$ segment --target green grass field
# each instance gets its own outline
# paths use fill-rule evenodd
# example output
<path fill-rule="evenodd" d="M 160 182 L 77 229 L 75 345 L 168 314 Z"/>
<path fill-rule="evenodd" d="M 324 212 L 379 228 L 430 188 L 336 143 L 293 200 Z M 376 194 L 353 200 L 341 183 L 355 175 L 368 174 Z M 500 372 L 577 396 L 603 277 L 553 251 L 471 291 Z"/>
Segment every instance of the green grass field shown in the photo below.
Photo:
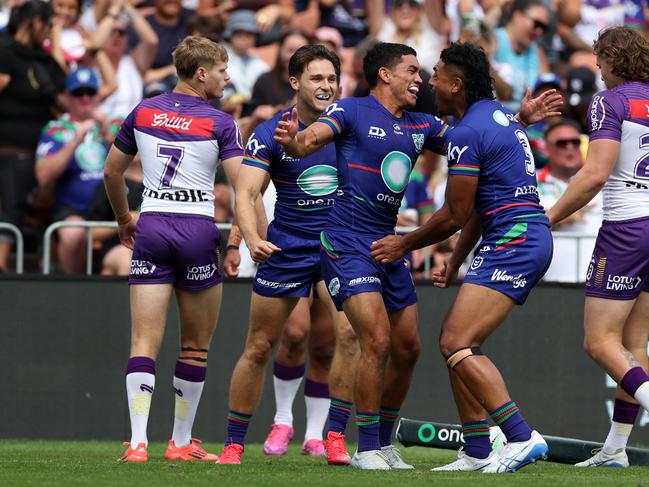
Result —
<path fill-rule="evenodd" d="M 211 463 L 171 463 L 164 460 L 164 444 L 150 445 L 150 461 L 146 464 L 119 464 L 116 460 L 123 450 L 120 444 L 105 442 L 67 442 L 4 440 L 0 442 L 0 486 L 87 486 L 130 486 L 135 487 L 184 485 L 193 487 L 202 486 L 276 486 L 297 485 L 311 487 L 320 486 L 389 487 L 422 486 L 463 486 L 475 481 L 481 487 L 516 485 L 521 486 L 582 486 L 649 487 L 649 468 L 607 469 L 576 469 L 571 466 L 545 462 L 527 467 L 516 474 L 498 475 L 437 473 L 429 472 L 430 468 L 452 460 L 455 452 L 415 447 L 402 450 L 404 459 L 417 466 L 415 471 L 367 472 L 345 467 L 327 467 L 323 460 L 300 456 L 298 445 L 292 446 L 286 457 L 265 457 L 259 445 L 249 445 L 244 456 L 245 464 L 240 466 L 221 466 Z M 205 444 L 207 451 L 220 452 L 220 444 Z"/>

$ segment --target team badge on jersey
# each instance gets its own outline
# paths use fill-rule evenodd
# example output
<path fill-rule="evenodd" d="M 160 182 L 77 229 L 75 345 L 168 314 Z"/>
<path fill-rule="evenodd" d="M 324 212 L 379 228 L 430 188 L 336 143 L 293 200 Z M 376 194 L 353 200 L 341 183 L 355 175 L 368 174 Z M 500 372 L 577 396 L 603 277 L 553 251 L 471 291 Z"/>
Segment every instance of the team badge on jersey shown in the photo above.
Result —
<path fill-rule="evenodd" d="M 419 153 L 422 150 L 424 142 L 424 134 L 412 134 L 412 138 L 416 149 Z"/>

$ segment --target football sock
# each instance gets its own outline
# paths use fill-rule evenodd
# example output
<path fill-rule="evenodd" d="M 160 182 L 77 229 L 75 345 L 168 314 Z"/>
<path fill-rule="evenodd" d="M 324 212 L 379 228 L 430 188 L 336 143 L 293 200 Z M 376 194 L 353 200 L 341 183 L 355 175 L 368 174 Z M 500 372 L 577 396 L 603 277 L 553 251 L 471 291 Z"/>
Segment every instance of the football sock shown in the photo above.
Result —
<path fill-rule="evenodd" d="M 604 453 L 611 455 L 622 449 L 626 448 L 628 440 L 640 408 L 639 404 L 632 403 L 619 399 L 615 399 L 614 410 L 613 417 L 610 430 L 603 446 Z"/>
<path fill-rule="evenodd" d="M 649 411 L 649 375 L 639 366 L 631 369 L 625 374 L 620 383 L 620 387 L 628 394 L 638 400 L 644 409 Z"/>
<path fill-rule="evenodd" d="M 357 451 L 359 452 L 375 450 L 379 450 L 381 445 L 379 439 L 379 414 L 371 412 L 363 412 L 357 411 L 356 418 L 356 422 L 359 430 Z"/>
<path fill-rule="evenodd" d="M 172 439 L 174 443 L 177 447 L 182 447 L 188 445 L 191 440 L 191 433 L 193 424 L 205 381 L 206 371 L 206 367 L 197 366 L 178 361 L 176 365 L 173 382 L 173 386 L 175 391 L 175 415 Z"/>
<path fill-rule="evenodd" d="M 305 386 L 304 390 L 306 409 L 306 423 L 305 440 L 314 439 L 322 440 L 322 433 L 329 411 L 330 404 L 329 395 L 328 384 L 317 382 L 307 378 L 305 381 Z"/>
<path fill-rule="evenodd" d="M 252 415 L 238 412 L 230 410 L 227 417 L 227 432 L 225 444 L 227 446 L 231 444 L 239 444 L 243 446 L 245 437 Z"/>
<path fill-rule="evenodd" d="M 131 448 L 135 449 L 139 443 L 143 443 L 148 444 L 147 435 L 147 426 L 150 409 L 152 395 L 154 391 L 155 383 L 155 361 L 150 357 L 131 357 L 127 363 L 126 386 L 131 427 Z"/>
<path fill-rule="evenodd" d="M 462 431 L 465 444 L 464 448 L 467 455 L 474 458 L 484 459 L 488 457 L 492 449 L 490 440 L 489 425 L 488 421 L 485 419 L 471 422 L 462 423 Z"/>
<path fill-rule="evenodd" d="M 392 434 L 395 423 L 399 415 L 399 409 L 389 408 L 385 406 L 381 406 L 379 414 L 380 418 L 379 434 L 380 446 L 383 447 L 388 446 L 392 444 Z"/>
<path fill-rule="evenodd" d="M 490 415 L 495 424 L 500 427 L 506 437 L 508 442 L 520 442 L 529 440 L 531 436 L 532 431 L 520 413 L 518 407 L 513 401 L 509 401 L 490 413 Z"/>
<path fill-rule="evenodd" d="M 276 413 L 274 419 L 275 424 L 293 425 L 293 419 L 292 406 L 303 377 L 305 369 L 305 364 L 293 367 L 283 366 L 274 360 L 273 375 L 273 379 L 276 407 Z"/>
<path fill-rule="evenodd" d="M 327 429 L 329 431 L 345 435 L 346 425 L 351 413 L 352 402 L 347 401 L 333 397 L 330 398 L 329 419 Z"/>

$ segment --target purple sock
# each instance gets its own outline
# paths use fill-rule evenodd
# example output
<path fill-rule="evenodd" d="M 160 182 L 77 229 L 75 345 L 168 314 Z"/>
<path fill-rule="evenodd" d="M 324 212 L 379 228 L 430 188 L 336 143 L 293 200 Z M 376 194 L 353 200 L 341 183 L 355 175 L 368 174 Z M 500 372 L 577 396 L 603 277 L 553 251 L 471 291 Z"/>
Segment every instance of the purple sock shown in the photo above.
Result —
<path fill-rule="evenodd" d="M 204 382 L 206 377 L 206 367 L 204 367 L 188 364 L 183 362 L 177 361 L 174 375 L 178 378 L 190 382 Z"/>
<path fill-rule="evenodd" d="M 344 400 L 331 397 L 330 404 L 328 425 L 326 431 L 338 433 L 344 435 L 347 423 L 351 413 L 352 403 Z"/>
<path fill-rule="evenodd" d="M 227 433 L 225 445 L 235 444 L 244 445 L 244 440 L 252 415 L 238 412 L 230 410 L 227 417 Z"/>
<path fill-rule="evenodd" d="M 471 422 L 462 423 L 462 430 L 465 443 L 465 451 L 468 456 L 475 458 L 484 459 L 488 457 L 492 449 L 490 438 L 488 421 L 485 419 Z"/>
<path fill-rule="evenodd" d="M 141 356 L 136 356 L 129 359 L 127 365 L 127 374 L 138 372 L 149 373 L 155 375 L 155 361 L 149 357 Z"/>
<path fill-rule="evenodd" d="M 359 431 L 357 452 L 376 450 L 379 450 L 381 446 L 379 438 L 380 421 L 378 413 L 357 411 L 356 421 Z"/>
<path fill-rule="evenodd" d="M 630 424 L 634 424 L 638 414 L 640 408 L 639 404 L 632 403 L 616 398 L 614 404 L 613 421 L 619 423 Z"/>
<path fill-rule="evenodd" d="M 304 385 L 304 396 L 312 397 L 317 398 L 329 398 L 329 389 L 327 383 L 323 383 L 317 382 L 307 378 Z"/>
<path fill-rule="evenodd" d="M 275 359 L 273 366 L 273 375 L 279 379 L 284 380 L 292 380 L 300 378 L 304 376 L 305 368 L 305 363 L 297 366 L 285 366 L 279 363 Z"/>
<path fill-rule="evenodd" d="M 645 382 L 649 381 L 649 377 L 645 371 L 639 366 L 631 369 L 626 373 L 620 382 L 620 387 L 628 394 L 632 397 L 635 397 L 635 393 L 640 386 Z"/>
<path fill-rule="evenodd" d="M 381 405 L 379 416 L 380 414 L 379 438 L 381 447 L 392 445 L 392 434 L 395 423 L 399 415 L 399 409 L 389 408 Z"/>
<path fill-rule="evenodd" d="M 489 414 L 495 424 L 499 426 L 505 435 L 508 442 L 518 442 L 530 440 L 532 430 L 521 415 L 518 407 L 513 401 L 509 401 Z"/>

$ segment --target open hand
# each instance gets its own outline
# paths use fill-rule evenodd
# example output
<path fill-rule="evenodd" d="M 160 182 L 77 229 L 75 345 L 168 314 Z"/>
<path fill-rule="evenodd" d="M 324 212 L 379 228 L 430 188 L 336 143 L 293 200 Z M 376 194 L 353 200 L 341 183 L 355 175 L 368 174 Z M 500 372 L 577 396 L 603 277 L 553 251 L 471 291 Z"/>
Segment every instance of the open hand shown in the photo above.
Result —
<path fill-rule="evenodd" d="M 406 253 L 403 243 L 403 237 L 398 235 L 389 235 L 377 241 L 373 242 L 370 247 L 372 257 L 377 261 L 383 263 L 387 263 L 404 257 Z"/>
<path fill-rule="evenodd" d="M 284 113 L 279 121 L 275 130 L 274 140 L 283 145 L 288 145 L 297 135 L 299 129 L 298 118 L 298 112 L 295 106 L 291 111 Z"/>
<path fill-rule="evenodd" d="M 563 104 L 563 96 L 554 89 L 545 91 L 535 98 L 531 98 L 532 94 L 531 88 L 528 88 L 521 103 L 520 112 L 520 117 L 523 122 L 528 125 L 534 124 L 549 117 L 561 116 L 559 109 Z"/>

